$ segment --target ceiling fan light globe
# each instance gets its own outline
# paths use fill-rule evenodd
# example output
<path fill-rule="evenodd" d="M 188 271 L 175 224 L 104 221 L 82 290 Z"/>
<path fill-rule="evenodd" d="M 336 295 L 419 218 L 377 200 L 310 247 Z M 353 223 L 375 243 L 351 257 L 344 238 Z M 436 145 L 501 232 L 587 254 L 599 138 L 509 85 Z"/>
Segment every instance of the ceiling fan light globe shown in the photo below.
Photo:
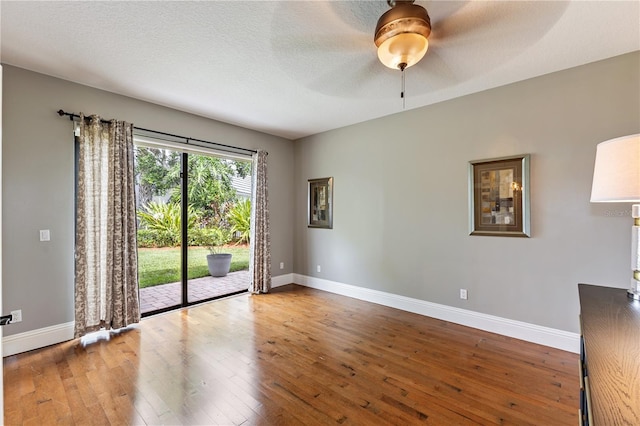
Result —
<path fill-rule="evenodd" d="M 403 69 L 413 65 L 421 60 L 428 48 L 428 38 L 431 32 L 431 24 L 429 15 L 423 7 L 413 4 L 413 1 L 397 1 L 389 4 L 393 7 L 383 14 L 378 20 L 375 31 L 374 42 L 378 49 L 378 56 L 381 62 L 386 66 L 393 69 Z"/>
<path fill-rule="evenodd" d="M 387 39 L 379 45 L 377 52 L 379 60 L 386 66 L 392 69 L 399 69 L 401 64 L 406 64 L 404 68 L 409 67 L 419 62 L 424 56 L 428 49 L 428 39 L 420 34 L 412 33 L 402 33 Z"/>

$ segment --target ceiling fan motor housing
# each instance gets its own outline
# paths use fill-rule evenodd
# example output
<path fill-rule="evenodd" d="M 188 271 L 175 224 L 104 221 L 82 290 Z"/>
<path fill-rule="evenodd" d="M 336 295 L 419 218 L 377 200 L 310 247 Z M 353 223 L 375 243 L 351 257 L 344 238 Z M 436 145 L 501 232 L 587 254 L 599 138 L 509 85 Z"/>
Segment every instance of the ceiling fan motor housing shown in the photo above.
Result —
<path fill-rule="evenodd" d="M 428 49 L 428 38 L 431 32 L 430 18 L 425 8 L 411 2 L 397 1 L 394 6 L 380 17 L 377 23 L 374 40 L 378 50 L 378 57 L 385 66 L 395 69 L 403 69 L 411 66 L 420 61 Z"/>

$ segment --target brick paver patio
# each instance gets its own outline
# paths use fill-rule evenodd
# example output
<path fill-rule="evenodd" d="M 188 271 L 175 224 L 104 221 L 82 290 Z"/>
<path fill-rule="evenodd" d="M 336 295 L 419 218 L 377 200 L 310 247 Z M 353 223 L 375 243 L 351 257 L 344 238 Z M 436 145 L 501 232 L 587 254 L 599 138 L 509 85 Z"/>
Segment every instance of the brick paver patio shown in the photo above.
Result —
<path fill-rule="evenodd" d="M 189 302 L 194 302 L 233 293 L 247 289 L 249 285 L 249 270 L 230 273 L 224 277 L 211 277 L 211 276 L 189 280 L 188 285 L 188 298 Z M 181 303 L 181 282 L 166 284 L 139 289 L 140 301 L 140 308 L 142 313 L 158 310 L 177 305 Z"/>

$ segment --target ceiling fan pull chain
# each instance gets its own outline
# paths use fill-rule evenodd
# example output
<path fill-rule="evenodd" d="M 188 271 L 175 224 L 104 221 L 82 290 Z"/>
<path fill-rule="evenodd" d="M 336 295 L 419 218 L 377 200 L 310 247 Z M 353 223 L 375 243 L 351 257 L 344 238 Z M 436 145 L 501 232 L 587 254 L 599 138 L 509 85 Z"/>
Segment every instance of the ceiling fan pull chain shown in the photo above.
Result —
<path fill-rule="evenodd" d="M 403 67 L 401 70 L 401 92 L 402 104 L 404 110 L 405 108 L 405 70 Z"/>

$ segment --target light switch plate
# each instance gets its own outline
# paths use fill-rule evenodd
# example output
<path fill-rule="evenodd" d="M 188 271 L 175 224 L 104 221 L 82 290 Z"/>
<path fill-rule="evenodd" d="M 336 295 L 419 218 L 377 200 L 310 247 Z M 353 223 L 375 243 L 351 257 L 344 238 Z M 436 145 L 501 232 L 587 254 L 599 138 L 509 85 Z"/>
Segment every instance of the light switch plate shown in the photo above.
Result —
<path fill-rule="evenodd" d="M 40 241 L 50 241 L 50 230 L 46 229 L 48 230 L 41 230 L 39 231 L 40 235 Z"/>

